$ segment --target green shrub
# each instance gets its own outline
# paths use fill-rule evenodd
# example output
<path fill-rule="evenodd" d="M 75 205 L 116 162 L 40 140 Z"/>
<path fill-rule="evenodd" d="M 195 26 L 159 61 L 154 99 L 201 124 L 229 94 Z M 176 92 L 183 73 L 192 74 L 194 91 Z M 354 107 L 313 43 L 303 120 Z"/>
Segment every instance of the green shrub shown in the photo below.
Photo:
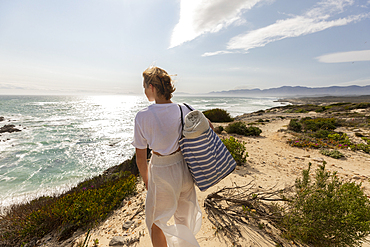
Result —
<path fill-rule="evenodd" d="M 246 161 L 246 157 L 248 157 L 248 153 L 246 151 L 245 142 L 241 142 L 234 138 L 234 137 L 231 136 L 227 139 L 222 139 L 222 141 L 229 151 L 233 157 L 234 159 L 239 165 L 245 163 Z"/>
<path fill-rule="evenodd" d="M 348 108 L 350 109 L 365 109 L 370 107 L 370 103 L 366 102 L 360 102 L 362 103 L 353 104 L 353 105 Z"/>
<path fill-rule="evenodd" d="M 309 111 L 301 108 L 298 109 L 297 109 L 293 112 L 296 113 L 306 113 Z"/>
<path fill-rule="evenodd" d="M 345 156 L 340 152 L 337 150 L 331 150 L 323 149 L 319 152 L 322 154 L 336 159 L 340 159 L 341 158 Z"/>
<path fill-rule="evenodd" d="M 329 134 L 328 137 L 328 139 L 331 139 L 337 141 L 343 141 L 348 139 L 348 137 L 346 133 L 332 133 L 334 134 Z"/>
<path fill-rule="evenodd" d="M 230 134 L 234 133 L 237 134 L 244 135 L 245 132 L 247 127 L 245 124 L 246 123 L 240 122 L 234 122 L 236 123 L 232 123 L 228 125 L 225 129 L 226 132 Z"/>
<path fill-rule="evenodd" d="M 340 102 L 338 103 L 334 103 L 329 105 L 328 107 L 341 106 L 351 104 L 350 102 Z"/>
<path fill-rule="evenodd" d="M 312 133 L 312 136 L 316 138 L 328 138 L 328 134 L 329 135 L 333 133 L 332 131 L 320 129 L 321 130 L 315 131 L 317 132 Z"/>
<path fill-rule="evenodd" d="M 296 132 L 301 132 L 302 130 L 302 126 L 299 122 L 298 119 L 291 119 L 288 126 L 288 129 Z"/>
<path fill-rule="evenodd" d="M 334 118 L 317 118 L 313 119 L 308 117 L 309 118 L 305 118 L 301 119 L 300 123 L 301 123 L 305 131 L 310 131 L 314 132 L 320 130 L 318 129 L 328 130 L 332 130 L 336 129 L 336 119 Z"/>
<path fill-rule="evenodd" d="M 309 175 L 311 164 L 310 162 L 308 170 L 304 170 L 302 179 L 297 179 L 295 185 L 295 193 L 288 198 L 290 206 L 290 210 L 286 213 L 281 222 L 283 227 L 286 231 L 284 235 L 288 238 L 301 240 L 305 243 L 315 246 L 357 246 L 370 232 L 370 201 L 363 192 L 360 185 L 353 182 L 341 182 L 336 175 L 325 170 L 325 162 L 316 171 L 315 179 L 312 183 Z"/>
<path fill-rule="evenodd" d="M 234 119 L 230 117 L 230 114 L 225 110 L 217 108 L 213 109 L 211 109 L 209 110 L 203 111 L 203 114 L 212 122 L 232 122 Z"/>
<path fill-rule="evenodd" d="M 366 137 L 361 137 L 362 141 L 363 140 L 368 144 L 370 144 L 370 138 Z"/>
<path fill-rule="evenodd" d="M 262 130 L 260 128 L 252 126 L 247 127 L 244 122 L 236 122 L 228 125 L 225 129 L 226 132 L 230 134 L 234 133 L 246 136 L 259 136 L 262 132 Z"/>
<path fill-rule="evenodd" d="M 249 126 L 245 132 L 245 134 L 243 135 L 248 136 L 259 136 L 262 132 L 262 130 L 260 128 L 252 126 Z"/>
<path fill-rule="evenodd" d="M 323 112 L 328 109 L 327 107 L 323 106 L 320 107 L 322 108 L 318 108 L 318 109 L 314 111 L 319 113 L 322 112 Z"/>
<path fill-rule="evenodd" d="M 355 146 L 356 150 L 361 150 L 365 152 L 366 153 L 370 153 L 370 145 L 361 143 L 359 144 L 358 144 Z"/>

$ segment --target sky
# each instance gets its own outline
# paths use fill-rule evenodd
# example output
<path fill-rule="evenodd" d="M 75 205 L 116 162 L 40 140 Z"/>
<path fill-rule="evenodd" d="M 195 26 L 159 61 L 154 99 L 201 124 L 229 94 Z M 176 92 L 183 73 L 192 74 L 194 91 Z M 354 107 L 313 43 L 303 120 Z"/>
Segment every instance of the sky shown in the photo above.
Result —
<path fill-rule="evenodd" d="M 193 94 L 240 89 L 263 89 L 290 86 L 325 87 L 329 86 L 370 85 L 370 0 L 202 0 L 39 0 L 0 0 L 0 95 L 25 94 L 143 94 L 142 71 L 153 65 L 163 68 L 174 78 L 176 91 Z"/>

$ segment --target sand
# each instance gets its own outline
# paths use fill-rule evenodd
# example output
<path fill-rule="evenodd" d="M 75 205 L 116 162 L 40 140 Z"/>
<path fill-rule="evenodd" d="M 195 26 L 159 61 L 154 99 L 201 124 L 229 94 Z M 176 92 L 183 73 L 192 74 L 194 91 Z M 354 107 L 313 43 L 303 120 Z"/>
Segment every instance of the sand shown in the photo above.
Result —
<path fill-rule="evenodd" d="M 203 212 L 203 222 L 201 230 L 196 236 L 201 247 L 232 246 L 232 244 L 219 233 L 208 219 L 203 206 L 203 202 L 207 195 L 226 186 L 232 186 L 234 182 L 238 185 L 243 185 L 253 180 L 261 189 L 267 189 L 272 187 L 283 188 L 294 184 L 295 179 L 301 176 L 302 169 L 308 169 L 308 163 L 312 162 L 312 170 L 316 170 L 324 159 L 327 163 L 326 168 L 330 171 L 337 171 L 339 177 L 347 181 L 361 182 L 365 194 L 370 195 L 370 155 L 362 152 L 355 152 L 348 150 L 340 150 L 346 158 L 338 160 L 320 154 L 318 149 L 303 149 L 289 146 L 285 141 L 291 136 L 286 130 L 290 119 L 299 116 L 317 116 L 317 113 L 311 112 L 303 114 L 292 114 L 270 113 L 261 115 L 257 114 L 246 114 L 237 118 L 247 123 L 261 118 L 270 121 L 258 126 L 263 130 L 260 137 L 246 137 L 234 135 L 237 139 L 245 142 L 246 149 L 249 154 L 246 164 L 238 167 L 234 172 L 217 185 L 204 192 L 197 191 L 198 200 Z M 105 221 L 91 231 L 91 238 L 89 246 L 93 246 L 93 240 L 98 239 L 98 246 L 108 246 L 114 236 L 123 236 L 126 241 L 132 240 L 131 246 L 152 246 L 145 224 L 145 214 L 140 208 L 144 205 L 146 191 L 141 182 L 138 186 L 139 193 L 134 197 L 123 202 L 123 207 L 117 210 Z M 252 227 L 244 230 L 243 235 L 239 242 L 240 246 L 276 246 L 276 242 L 267 235 Z M 79 231 L 69 240 L 57 245 L 50 236 L 43 246 L 70 246 L 74 243 L 83 240 L 85 235 Z M 121 227 L 131 219 L 135 222 L 127 231 Z M 349 136 L 354 137 L 354 131 L 345 130 Z M 294 243 L 287 242 L 283 245 L 295 246 Z M 223 132 L 220 136 L 227 137 L 228 135 Z M 287 116 L 283 119 L 276 116 Z M 370 246 L 368 242 L 362 246 Z M 215 123 L 214 126 L 224 125 Z"/>

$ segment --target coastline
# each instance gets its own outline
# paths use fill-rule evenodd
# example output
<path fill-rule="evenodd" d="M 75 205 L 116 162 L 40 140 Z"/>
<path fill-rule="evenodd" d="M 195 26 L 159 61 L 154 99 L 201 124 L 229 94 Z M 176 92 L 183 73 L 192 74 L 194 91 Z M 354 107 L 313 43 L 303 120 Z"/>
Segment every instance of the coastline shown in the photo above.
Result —
<path fill-rule="evenodd" d="M 304 149 L 291 146 L 285 142 L 292 136 L 286 129 L 290 120 L 294 118 L 331 116 L 326 113 L 318 113 L 313 111 L 297 113 L 281 111 L 282 107 L 275 107 L 267 110 L 244 114 L 236 117 L 235 120 L 247 123 L 256 123 L 260 119 L 265 121 L 257 126 L 263 130 L 260 137 L 248 137 L 237 135 L 232 135 L 237 139 L 244 142 L 249 156 L 245 165 L 239 167 L 230 175 L 215 186 L 204 192 L 197 191 L 198 201 L 202 208 L 203 218 L 202 228 L 196 237 L 202 247 L 225 246 L 230 246 L 230 242 L 221 234 L 217 234 L 217 230 L 208 219 L 203 203 L 208 194 L 212 193 L 224 187 L 246 184 L 253 181 L 258 186 L 264 189 L 268 189 L 274 187 L 280 189 L 294 184 L 295 179 L 299 177 L 303 169 L 307 169 L 308 163 L 312 162 L 312 168 L 316 169 L 324 159 L 327 163 L 326 169 L 333 172 L 337 171 L 339 177 L 345 181 L 354 181 L 361 183 L 365 194 L 370 195 L 370 155 L 360 151 L 342 150 L 346 158 L 338 160 L 323 155 L 316 149 Z M 89 246 L 93 246 L 93 240 L 99 239 L 99 246 L 108 246 L 115 237 L 121 237 L 127 241 L 132 241 L 130 246 L 152 246 L 145 224 L 145 218 L 143 210 L 146 192 L 141 181 L 137 186 L 138 193 L 133 197 L 125 199 L 122 207 L 116 210 L 105 220 L 91 230 L 91 238 Z M 242 232 L 243 236 L 238 243 L 242 246 L 276 246 L 276 239 L 279 234 L 272 229 L 271 235 L 267 234 L 259 229 L 252 227 L 245 227 Z M 56 241 L 58 234 L 55 232 L 46 236 L 38 242 L 38 246 L 74 246 L 85 239 L 86 230 L 79 230 L 71 238 L 61 242 Z M 359 128 L 343 129 L 339 130 L 345 132 L 352 138 L 356 139 L 355 133 L 370 133 L 368 129 Z M 370 109 L 354 110 L 370 117 Z M 278 241 L 284 241 L 284 246 L 294 246 L 298 244 L 282 239 Z M 227 123 L 214 123 L 214 126 L 227 126 Z M 218 135 L 222 138 L 230 137 L 224 132 Z M 127 229 L 123 225 L 133 222 Z M 337 103 L 335 100 L 321 104 Z M 363 246 L 368 247 L 370 243 L 364 243 Z M 343 102 L 348 102 L 346 96 Z"/>
<path fill-rule="evenodd" d="M 0 127 L 10 124 L 23 131 L 10 133 L 0 133 L 0 146 L 1 158 L 0 165 L 2 185 L 0 193 L 0 205 L 6 206 L 44 195 L 48 196 L 66 191 L 83 180 L 101 174 L 108 168 L 116 165 L 131 157 L 134 153 L 134 148 L 131 144 L 134 117 L 138 110 L 149 105 L 145 95 L 135 96 L 129 95 L 101 96 L 21 96 L 10 95 L 0 97 L 1 110 L 0 115 L 4 117 L 4 121 L 0 121 Z M 186 102 L 198 109 L 203 110 L 219 107 L 226 107 L 232 116 L 281 105 L 272 101 L 277 98 L 240 98 L 181 96 L 174 96 L 174 102 Z"/>
<path fill-rule="evenodd" d="M 313 97 L 315 96 L 307 97 L 293 97 L 281 98 L 275 101 L 278 102 L 285 102 L 293 104 L 308 104 L 325 105 L 339 103 L 352 102 L 350 103 L 370 102 L 370 95 L 362 95 L 358 96 L 321 96 Z"/>

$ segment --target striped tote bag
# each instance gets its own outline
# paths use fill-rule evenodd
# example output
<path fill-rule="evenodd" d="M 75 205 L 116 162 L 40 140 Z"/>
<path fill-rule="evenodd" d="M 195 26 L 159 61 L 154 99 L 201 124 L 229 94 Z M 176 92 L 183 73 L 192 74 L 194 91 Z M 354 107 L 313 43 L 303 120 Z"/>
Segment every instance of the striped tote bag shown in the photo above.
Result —
<path fill-rule="evenodd" d="M 232 156 L 216 133 L 208 126 L 208 130 L 195 137 L 187 138 L 182 135 L 179 141 L 179 145 L 185 160 L 192 175 L 195 183 L 201 191 L 205 191 L 210 187 L 216 184 L 232 172 L 236 168 L 236 163 Z M 184 127 L 184 123 L 182 110 L 180 105 L 182 130 Z M 188 108 L 192 110 L 190 107 L 185 104 Z M 189 116 L 190 112 L 185 118 Z M 205 119 L 204 115 L 200 112 Z"/>

